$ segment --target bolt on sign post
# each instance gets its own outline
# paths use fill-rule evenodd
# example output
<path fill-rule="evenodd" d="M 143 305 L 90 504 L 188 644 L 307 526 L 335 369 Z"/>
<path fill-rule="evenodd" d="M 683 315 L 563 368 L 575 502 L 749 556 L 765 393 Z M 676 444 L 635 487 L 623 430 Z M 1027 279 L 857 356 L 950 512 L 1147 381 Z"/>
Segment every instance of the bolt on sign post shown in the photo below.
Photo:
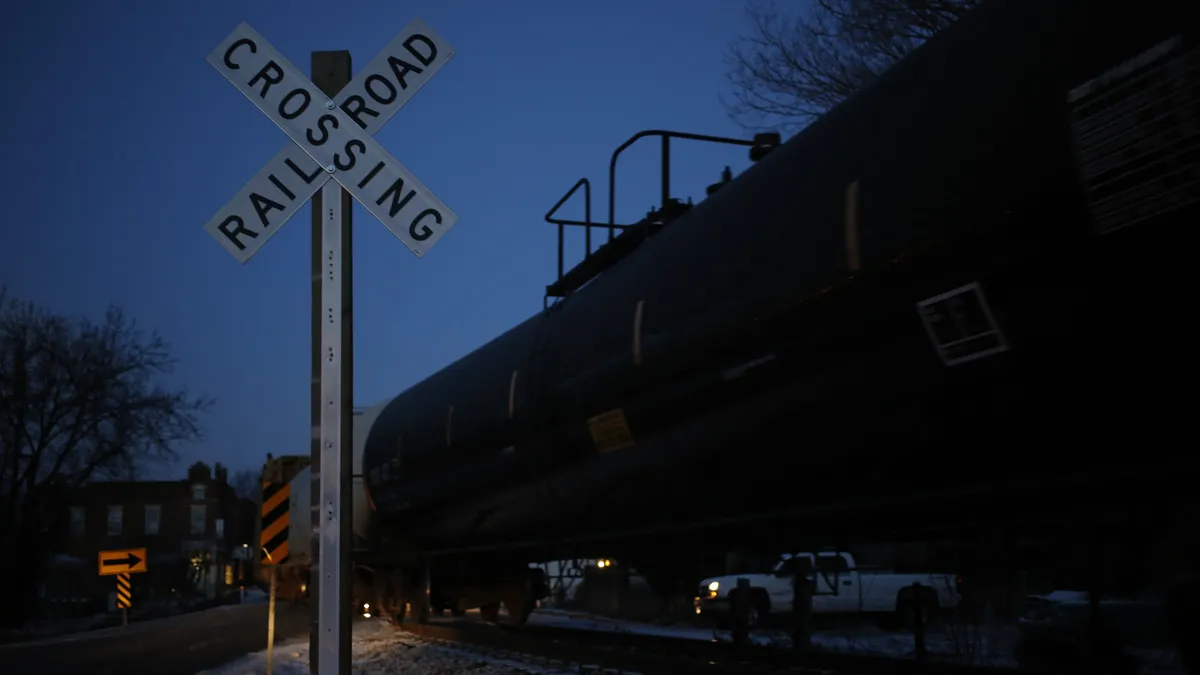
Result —
<path fill-rule="evenodd" d="M 207 57 L 208 62 L 281 129 L 291 140 L 204 228 L 238 263 L 244 263 L 311 198 L 313 202 L 313 448 L 312 469 L 319 486 L 313 490 L 313 566 L 317 591 L 313 605 L 315 633 L 311 639 L 312 671 L 324 675 L 348 675 L 350 667 L 351 428 L 352 410 L 352 316 L 351 195 L 420 258 L 457 222 L 457 216 L 372 137 L 455 55 L 452 47 L 419 19 L 414 19 L 352 80 L 348 52 L 313 52 L 311 82 L 248 24 L 242 22 Z"/>

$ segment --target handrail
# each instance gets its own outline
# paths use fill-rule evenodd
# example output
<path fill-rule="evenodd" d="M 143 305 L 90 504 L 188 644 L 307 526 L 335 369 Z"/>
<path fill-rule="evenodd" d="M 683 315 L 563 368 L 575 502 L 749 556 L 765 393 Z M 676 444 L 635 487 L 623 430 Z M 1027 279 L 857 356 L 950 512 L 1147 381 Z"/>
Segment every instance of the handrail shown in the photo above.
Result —
<path fill-rule="evenodd" d="M 592 227 L 606 227 L 609 233 L 608 242 L 614 241 L 616 230 L 626 230 L 637 225 L 619 225 L 615 221 L 616 163 L 621 153 L 642 138 L 654 136 L 661 138 L 661 186 L 662 200 L 660 212 L 666 220 L 673 217 L 667 214 L 671 203 L 670 188 L 670 139 L 674 138 L 751 147 L 751 159 L 757 161 L 756 152 L 761 145 L 768 150 L 778 145 L 778 134 L 772 139 L 760 134 L 749 140 L 655 129 L 637 132 L 618 147 L 611 156 L 609 168 L 609 210 L 607 223 L 596 223 L 592 221 L 591 206 L 591 184 L 586 177 L 580 179 L 564 194 L 544 216 L 546 222 L 557 225 L 558 234 L 558 252 L 557 269 L 559 283 L 564 279 L 564 268 L 565 226 L 580 226 L 585 228 L 585 263 L 593 256 L 591 231 Z M 585 221 L 573 220 L 554 217 L 557 212 L 582 186 L 584 190 L 585 208 Z M 615 261 L 608 261 L 601 268 L 589 273 L 594 275 Z"/>
<path fill-rule="evenodd" d="M 557 225 L 558 233 L 558 260 L 557 264 L 558 278 L 562 278 L 563 274 L 564 254 L 564 225 L 584 225 L 588 251 L 590 255 L 591 231 L 591 196 L 590 181 L 584 177 L 579 179 L 573 186 L 545 215 L 545 221 Z M 580 186 L 584 186 L 585 206 L 585 222 L 563 220 L 559 220 L 552 217 L 561 206 L 577 191 Z"/>
<path fill-rule="evenodd" d="M 572 225 L 591 225 L 591 198 L 590 181 L 585 177 L 578 180 L 573 186 L 545 215 L 545 220 L 551 224 Z M 551 216 L 576 192 L 581 185 L 585 190 L 585 221 L 575 221 L 555 219 Z"/>
<path fill-rule="evenodd" d="M 619 156 L 624 150 L 643 138 L 653 136 L 661 137 L 662 160 L 661 179 L 661 189 L 662 197 L 661 208 L 665 208 L 670 199 L 670 139 L 674 138 L 754 147 L 757 141 L 671 131 L 651 129 L 638 132 L 617 148 L 611 156 L 609 171 L 609 212 L 608 217 L 609 241 L 613 239 L 615 230 L 620 229 L 615 223 L 615 183 L 616 163 Z"/>
<path fill-rule="evenodd" d="M 591 195 L 590 182 L 585 176 L 575 183 L 545 215 L 545 221 L 558 226 L 558 275 L 560 279 L 563 275 L 563 266 L 564 226 L 580 226 L 585 228 L 586 257 L 592 254 L 591 239 L 591 229 L 600 225 L 591 220 Z M 584 188 L 585 208 L 585 220 L 581 221 L 553 218 L 554 214 L 570 199 L 581 186 Z M 612 224 L 613 229 L 624 230 L 632 225 L 618 225 Z"/>

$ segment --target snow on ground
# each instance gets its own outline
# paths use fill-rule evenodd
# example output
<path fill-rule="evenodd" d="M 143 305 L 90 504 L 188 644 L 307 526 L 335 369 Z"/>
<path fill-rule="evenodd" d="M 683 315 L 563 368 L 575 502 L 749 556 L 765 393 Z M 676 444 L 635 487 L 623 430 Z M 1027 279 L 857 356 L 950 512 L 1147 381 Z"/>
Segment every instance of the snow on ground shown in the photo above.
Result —
<path fill-rule="evenodd" d="M 464 646 L 434 641 L 399 631 L 385 621 L 356 621 L 353 630 L 352 675 L 446 675 L 468 671 L 483 675 L 551 675 L 577 671 L 563 669 L 561 665 L 518 655 L 501 657 Z M 1013 652 L 1016 638 L 1015 628 L 1008 626 L 994 626 L 956 631 L 931 629 L 926 641 L 927 648 L 934 656 L 959 662 L 1003 668 L 1016 668 Z M 540 609 L 530 617 L 530 624 L 589 631 L 629 633 L 705 641 L 730 639 L 728 632 L 683 625 L 653 625 L 561 610 Z M 914 641 L 910 632 L 886 631 L 868 622 L 858 625 L 814 632 L 813 645 L 830 651 L 897 657 L 913 657 Z M 309 675 L 307 637 L 301 641 L 276 646 L 273 673 L 277 675 Z M 196 675 L 264 675 L 266 671 L 266 650 L 249 655 L 217 669 L 203 672 Z M 761 630 L 752 634 L 752 639 L 761 645 L 791 646 L 787 631 Z M 1176 672 L 1173 662 L 1162 661 L 1156 656 L 1148 660 L 1147 675 L 1163 675 Z"/>
<path fill-rule="evenodd" d="M 571 672 L 560 667 L 512 656 L 504 657 L 481 653 L 468 647 L 448 645 L 403 632 L 382 620 L 355 621 L 352 631 L 352 675 L 457 675 L 468 671 L 476 675 L 554 675 Z M 300 641 L 276 645 L 273 657 L 273 675 L 310 675 L 307 637 Z M 213 670 L 202 671 L 196 675 L 266 675 L 266 649 L 252 654 Z"/>
<path fill-rule="evenodd" d="M 932 654 L 968 663 L 1001 667 L 1016 667 L 1013 649 L 1016 639 L 1015 627 L 995 626 L 990 628 L 950 631 L 931 629 L 926 638 L 926 647 Z M 731 641 L 730 632 L 685 625 L 654 625 L 562 610 L 540 609 L 529 618 L 531 624 L 583 630 L 628 633 L 705 641 Z M 835 652 L 865 654 L 896 657 L 912 657 L 915 653 L 915 641 L 911 632 L 883 630 L 868 621 L 860 625 L 813 632 L 813 646 Z M 751 641 L 766 646 L 790 647 L 791 641 L 788 631 L 761 630 L 752 632 Z"/>
<path fill-rule="evenodd" d="M 1017 642 L 1017 626 L 994 623 L 980 627 L 952 626 L 932 626 L 926 637 L 926 649 L 936 658 L 965 664 L 1005 668 L 1017 668 L 1014 650 Z M 539 609 L 529 618 L 531 624 L 583 630 L 641 634 L 683 639 L 731 641 L 730 632 L 685 625 L 656 625 L 616 619 L 580 612 L 551 609 Z M 870 620 L 858 624 L 817 631 L 812 635 L 812 646 L 832 652 L 907 658 L 915 657 L 915 640 L 910 631 L 885 631 Z M 1143 662 L 1143 675 L 1161 675 L 1181 672 L 1176 651 L 1168 649 L 1130 649 Z M 759 645 L 791 648 L 790 632 L 781 630 L 758 630 L 751 633 L 751 640 Z M 1058 600 L 1078 600 L 1075 596 L 1061 591 Z"/>

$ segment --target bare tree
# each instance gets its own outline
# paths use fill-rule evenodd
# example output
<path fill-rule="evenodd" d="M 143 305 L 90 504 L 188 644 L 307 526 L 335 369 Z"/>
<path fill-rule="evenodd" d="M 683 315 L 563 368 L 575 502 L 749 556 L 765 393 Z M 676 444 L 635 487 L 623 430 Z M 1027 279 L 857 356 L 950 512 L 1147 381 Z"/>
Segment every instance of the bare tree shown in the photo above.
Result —
<path fill-rule="evenodd" d="M 63 521 L 69 495 L 93 478 L 127 478 L 140 466 L 175 459 L 174 444 L 202 438 L 198 418 L 212 401 L 160 386 L 156 379 L 171 372 L 175 363 L 164 340 L 156 334 L 145 335 L 118 308 L 111 308 L 99 324 L 83 319 L 72 321 L 30 303 L 12 299 L 0 288 L 0 549 L 34 555 L 48 550 Z M 19 619 L 23 603 L 10 600 L 0 612 L 0 621 Z M 37 566 L 21 566 L 22 587 L 37 589 L 28 576 Z"/>
<path fill-rule="evenodd" d="M 231 484 L 236 495 L 240 498 L 253 500 L 257 497 L 259 488 L 259 473 L 250 469 L 243 469 L 235 473 Z"/>
<path fill-rule="evenodd" d="M 728 77 L 733 87 L 732 95 L 721 99 L 731 117 L 745 128 L 760 130 L 770 127 L 792 130 L 803 126 L 853 94 L 928 39 L 977 5 L 980 0 L 811 0 L 805 8 L 792 1 L 783 8 L 774 0 L 751 0 L 745 10 L 750 22 L 750 33 L 731 44 L 727 57 Z"/>

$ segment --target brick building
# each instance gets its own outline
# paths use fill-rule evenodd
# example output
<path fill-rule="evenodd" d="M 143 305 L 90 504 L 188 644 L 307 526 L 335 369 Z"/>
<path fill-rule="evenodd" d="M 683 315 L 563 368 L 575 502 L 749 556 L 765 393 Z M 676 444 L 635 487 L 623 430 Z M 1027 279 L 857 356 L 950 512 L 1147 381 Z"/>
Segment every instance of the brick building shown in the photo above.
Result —
<path fill-rule="evenodd" d="M 256 508 L 251 500 L 238 498 L 228 480 L 228 470 L 219 464 L 212 469 L 202 462 L 189 468 L 186 480 L 164 481 L 111 481 L 90 483 L 70 498 L 67 525 L 40 595 L 48 601 L 68 596 L 95 612 L 97 603 L 106 604 L 114 583 L 112 577 L 98 577 L 96 566 L 99 550 L 145 547 L 148 555 L 148 572 L 133 575 L 134 604 L 144 606 L 167 600 L 183 601 L 214 598 L 241 583 L 245 568 L 241 561 L 252 553 Z"/>

